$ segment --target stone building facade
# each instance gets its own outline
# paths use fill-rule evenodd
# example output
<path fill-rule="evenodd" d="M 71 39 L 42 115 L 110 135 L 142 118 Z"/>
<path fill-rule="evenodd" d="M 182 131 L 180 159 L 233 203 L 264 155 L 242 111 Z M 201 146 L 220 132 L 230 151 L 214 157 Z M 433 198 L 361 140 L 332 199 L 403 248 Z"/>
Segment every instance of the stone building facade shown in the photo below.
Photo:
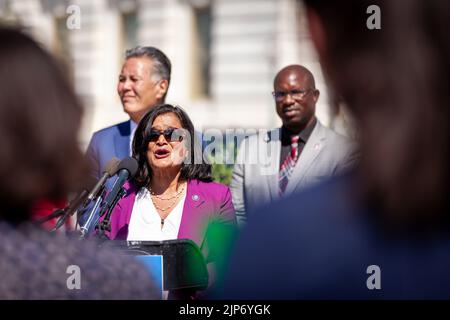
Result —
<path fill-rule="evenodd" d="M 316 84 L 321 93 L 317 111 L 318 118 L 329 126 L 340 124 L 336 129 L 345 133 L 345 121 L 330 114 L 324 80 L 307 32 L 302 7 L 293 0 L 31 0 L 0 0 L 0 18 L 7 23 L 22 25 L 39 41 L 64 62 L 75 89 L 86 109 L 80 141 L 84 147 L 94 131 L 126 119 L 116 92 L 116 85 L 125 49 L 138 45 L 151 45 L 162 49 L 171 59 L 173 65 L 172 82 L 166 101 L 185 107 L 199 130 L 210 128 L 269 128 L 281 124 L 275 112 L 272 94 L 274 77 L 277 71 L 287 64 L 298 63 L 310 68 L 316 77 Z"/>

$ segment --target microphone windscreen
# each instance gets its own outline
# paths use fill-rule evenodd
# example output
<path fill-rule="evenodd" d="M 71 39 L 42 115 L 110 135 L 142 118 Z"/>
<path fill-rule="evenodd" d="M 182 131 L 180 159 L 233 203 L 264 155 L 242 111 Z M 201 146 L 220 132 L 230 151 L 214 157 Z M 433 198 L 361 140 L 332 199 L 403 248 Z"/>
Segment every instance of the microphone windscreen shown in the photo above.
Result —
<path fill-rule="evenodd" d="M 118 170 L 126 169 L 129 173 L 130 174 L 129 178 L 132 178 L 136 173 L 138 169 L 138 162 L 134 158 L 130 157 L 124 159 L 120 162 Z"/>
<path fill-rule="evenodd" d="M 114 157 L 105 165 L 105 167 L 103 173 L 107 173 L 109 177 L 110 177 L 116 174 L 119 169 L 120 160 L 118 158 Z"/>

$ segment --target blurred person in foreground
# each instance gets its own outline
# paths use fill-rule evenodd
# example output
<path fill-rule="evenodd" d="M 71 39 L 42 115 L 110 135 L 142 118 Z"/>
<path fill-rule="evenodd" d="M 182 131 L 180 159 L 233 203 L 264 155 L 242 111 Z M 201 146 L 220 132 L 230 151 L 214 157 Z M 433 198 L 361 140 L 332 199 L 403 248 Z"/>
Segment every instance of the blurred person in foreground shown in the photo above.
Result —
<path fill-rule="evenodd" d="M 77 135 L 81 120 L 82 109 L 60 68 L 50 55 L 28 36 L 18 30 L 0 27 L 0 41 L 2 45 L 0 52 L 0 146 L 0 272 L 2 279 L 0 286 L 0 299 L 156 299 L 158 295 L 146 269 L 136 261 L 120 256 L 117 252 L 99 248 L 96 244 L 49 234 L 31 223 L 32 209 L 35 204 L 43 199 L 53 200 L 62 198 L 68 193 L 78 189 L 80 182 L 87 172 L 83 156 L 78 146 Z M 69 279 L 74 268 L 79 267 L 79 285 Z"/>
<path fill-rule="evenodd" d="M 142 119 L 137 127 L 133 143 L 133 156 L 138 162 L 138 171 L 131 184 L 126 184 L 127 194 L 118 203 L 111 214 L 111 230 L 108 235 L 110 239 L 142 241 L 148 240 L 158 241 L 176 239 L 191 239 L 198 245 L 205 259 L 210 275 L 210 283 L 213 284 L 224 259 L 236 225 L 236 218 L 229 187 L 212 181 L 211 174 L 211 165 L 202 163 L 201 147 L 197 139 L 192 139 L 195 135 L 194 127 L 188 115 L 180 107 L 164 104 L 151 109 Z"/>
<path fill-rule="evenodd" d="M 259 219 L 250 221 L 238 242 L 222 297 L 254 299 L 411 299 L 450 298 L 450 231 L 448 172 L 449 164 L 449 110 L 450 40 L 447 29 L 450 18 L 450 2 L 441 0 L 373 1 L 355 1 L 305 0 L 311 36 L 333 92 L 342 99 L 355 116 L 359 130 L 362 157 L 360 165 L 353 173 L 286 199 L 259 212 Z M 366 26 L 367 8 L 374 3 L 381 8 L 381 29 L 369 30 Z M 278 219 L 272 219 L 275 210 Z"/>

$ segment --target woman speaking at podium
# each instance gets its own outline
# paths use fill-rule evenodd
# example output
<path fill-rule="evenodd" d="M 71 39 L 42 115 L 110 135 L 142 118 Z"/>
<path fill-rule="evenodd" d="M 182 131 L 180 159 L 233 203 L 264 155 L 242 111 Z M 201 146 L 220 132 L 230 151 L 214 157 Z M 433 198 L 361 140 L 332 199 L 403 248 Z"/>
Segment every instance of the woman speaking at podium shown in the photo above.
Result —
<path fill-rule="evenodd" d="M 212 182 L 211 173 L 211 165 L 203 163 L 200 144 L 197 140 L 193 124 L 186 113 L 179 107 L 166 104 L 156 107 L 149 111 L 140 122 L 136 130 L 133 142 L 133 156 L 138 162 L 138 171 L 131 183 L 125 186 L 127 193 L 117 204 L 111 215 L 111 230 L 108 235 L 110 239 L 144 241 L 158 241 L 176 239 L 191 239 L 198 245 L 204 257 L 210 272 L 210 283 L 214 277 L 212 263 L 217 259 L 223 259 L 223 252 L 218 252 L 217 248 L 227 248 L 224 239 L 209 231 L 214 224 L 214 230 L 218 230 L 222 227 L 227 230 L 233 230 L 236 226 L 236 218 L 229 188 L 221 184 Z"/>

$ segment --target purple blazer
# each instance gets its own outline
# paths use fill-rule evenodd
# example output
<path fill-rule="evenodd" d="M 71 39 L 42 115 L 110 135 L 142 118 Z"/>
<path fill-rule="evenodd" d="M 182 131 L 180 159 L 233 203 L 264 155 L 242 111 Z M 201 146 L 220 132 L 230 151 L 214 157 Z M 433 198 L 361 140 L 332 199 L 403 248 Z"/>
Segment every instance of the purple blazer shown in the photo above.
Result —
<path fill-rule="evenodd" d="M 207 227 L 217 222 L 224 226 L 228 226 L 235 230 L 236 226 L 236 220 L 235 211 L 232 203 L 230 190 L 227 186 L 213 182 L 208 183 L 197 180 L 190 180 L 187 185 L 187 191 L 178 235 L 178 239 L 188 239 L 192 240 L 197 244 L 204 255 L 207 263 L 209 259 L 210 240 L 206 240 L 206 235 Z M 128 235 L 128 228 L 136 195 L 138 191 L 135 186 L 128 183 L 124 185 L 127 192 L 124 198 L 121 199 L 113 210 L 111 217 L 111 231 L 106 235 L 113 240 L 126 240 Z"/>

